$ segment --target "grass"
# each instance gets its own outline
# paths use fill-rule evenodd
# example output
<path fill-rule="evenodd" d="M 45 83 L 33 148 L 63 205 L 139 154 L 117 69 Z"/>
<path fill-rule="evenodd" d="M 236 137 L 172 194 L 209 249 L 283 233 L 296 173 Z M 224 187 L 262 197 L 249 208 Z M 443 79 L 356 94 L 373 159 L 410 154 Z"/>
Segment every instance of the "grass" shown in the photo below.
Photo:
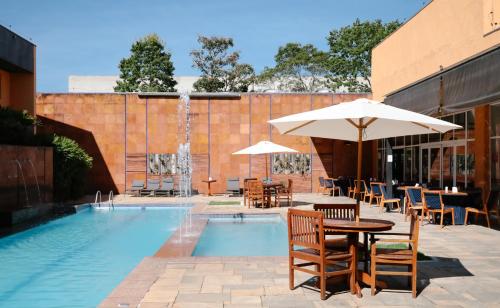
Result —
<path fill-rule="evenodd" d="M 377 244 L 377 248 L 392 249 L 405 249 L 409 247 L 407 246 L 409 245 L 400 243 L 401 244 Z M 432 258 L 420 252 L 417 252 L 417 260 L 420 261 L 425 261 L 432 260 Z"/>
<path fill-rule="evenodd" d="M 238 201 L 211 201 L 207 204 L 210 206 L 216 206 L 233 205 L 238 205 L 242 204 Z"/>

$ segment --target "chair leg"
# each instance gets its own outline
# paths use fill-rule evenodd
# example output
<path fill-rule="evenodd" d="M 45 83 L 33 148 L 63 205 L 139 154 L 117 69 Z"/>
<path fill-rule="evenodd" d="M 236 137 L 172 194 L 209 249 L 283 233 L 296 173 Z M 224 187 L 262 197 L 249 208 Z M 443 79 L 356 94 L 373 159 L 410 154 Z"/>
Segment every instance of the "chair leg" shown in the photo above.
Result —
<path fill-rule="evenodd" d="M 371 269 L 370 273 L 371 277 L 371 295 L 373 296 L 375 295 L 376 279 L 376 267 L 375 256 L 372 248 L 371 261 Z"/>
<path fill-rule="evenodd" d="M 452 216 L 452 224 L 455 225 L 455 219 L 454 210 L 453 207 L 451 212 Z"/>
<path fill-rule="evenodd" d="M 488 228 L 491 228 L 490 223 L 489 214 L 487 211 L 486 214 L 485 213 Z"/>
<path fill-rule="evenodd" d="M 416 298 L 417 294 L 417 266 L 415 262 L 414 263 L 412 266 L 412 294 L 413 298 Z"/>
<path fill-rule="evenodd" d="M 466 209 L 464 221 L 464 226 L 466 226 L 468 221 L 468 217 L 469 211 L 470 210 Z"/>
<path fill-rule="evenodd" d="M 443 227 L 443 222 L 444 212 L 441 212 L 440 223 L 442 229 Z"/>
<path fill-rule="evenodd" d="M 326 277 L 325 268 L 325 264 L 320 264 L 320 289 L 321 299 L 324 300 L 326 299 Z"/>
<path fill-rule="evenodd" d="M 294 288 L 294 268 L 293 270 L 294 259 L 291 257 L 289 257 L 289 286 L 290 290 L 293 290 Z"/>

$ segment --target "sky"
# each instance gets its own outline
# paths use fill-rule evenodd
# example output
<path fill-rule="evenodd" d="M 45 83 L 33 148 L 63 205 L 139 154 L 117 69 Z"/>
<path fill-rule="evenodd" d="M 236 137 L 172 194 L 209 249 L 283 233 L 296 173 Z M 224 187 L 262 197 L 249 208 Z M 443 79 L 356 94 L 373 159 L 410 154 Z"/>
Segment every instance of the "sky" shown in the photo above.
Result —
<path fill-rule="evenodd" d="M 411 17 L 430 0 L 207 0 L 15 0 L 1 0 L 0 24 L 8 28 L 37 45 L 37 92 L 67 92 L 69 75 L 119 75 L 118 64 L 121 59 L 128 56 L 132 42 L 147 34 L 156 32 L 162 39 L 171 53 L 176 75 L 200 75 L 192 66 L 190 51 L 198 47 L 197 35 L 233 37 L 236 49 L 241 52 L 241 63 L 250 63 L 258 73 L 266 66 L 273 66 L 275 54 L 279 47 L 289 42 L 310 43 L 324 50 L 328 48 L 326 38 L 329 31 L 351 24 L 355 19 L 368 20 L 380 19 L 385 22 L 397 19 L 404 21 Z"/>

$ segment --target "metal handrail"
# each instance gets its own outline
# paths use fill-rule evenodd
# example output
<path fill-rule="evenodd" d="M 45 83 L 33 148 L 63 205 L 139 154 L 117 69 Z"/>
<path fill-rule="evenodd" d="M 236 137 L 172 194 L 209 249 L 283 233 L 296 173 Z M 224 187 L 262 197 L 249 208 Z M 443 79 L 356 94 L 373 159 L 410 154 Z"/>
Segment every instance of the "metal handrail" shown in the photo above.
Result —
<path fill-rule="evenodd" d="M 114 210 L 114 201 L 113 203 L 114 194 L 112 190 L 109 193 L 108 206 L 113 208 Z"/>
<path fill-rule="evenodd" d="M 99 189 L 96 193 L 96 195 L 94 205 L 97 205 L 97 203 L 100 208 L 102 201 L 101 191 Z M 99 198 L 99 203 L 97 202 L 98 200 L 98 196 Z"/>

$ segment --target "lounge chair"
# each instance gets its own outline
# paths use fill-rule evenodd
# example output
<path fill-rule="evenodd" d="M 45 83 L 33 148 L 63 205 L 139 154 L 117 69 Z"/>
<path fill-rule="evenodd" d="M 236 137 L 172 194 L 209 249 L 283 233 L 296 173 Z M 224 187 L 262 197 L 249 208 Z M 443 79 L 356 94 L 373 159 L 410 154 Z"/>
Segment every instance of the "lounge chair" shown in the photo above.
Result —
<path fill-rule="evenodd" d="M 129 190 L 127 190 L 127 193 L 129 193 L 135 196 L 140 196 L 142 191 L 144 188 L 144 181 L 142 180 L 134 180 L 133 179 L 132 184 Z"/>
<path fill-rule="evenodd" d="M 147 187 L 141 191 L 141 196 L 155 196 L 156 191 L 158 191 L 159 190 L 160 182 L 159 180 L 154 179 L 151 179 L 147 180 Z"/>
<path fill-rule="evenodd" d="M 161 183 L 161 187 L 155 192 L 155 195 L 161 196 L 159 195 L 166 196 L 170 196 L 174 195 L 174 181 L 172 177 L 170 177 L 162 179 Z"/>
<path fill-rule="evenodd" d="M 240 184 L 238 176 L 233 178 L 227 178 L 226 183 L 226 192 L 230 194 L 235 194 L 239 196 L 240 194 Z"/>

